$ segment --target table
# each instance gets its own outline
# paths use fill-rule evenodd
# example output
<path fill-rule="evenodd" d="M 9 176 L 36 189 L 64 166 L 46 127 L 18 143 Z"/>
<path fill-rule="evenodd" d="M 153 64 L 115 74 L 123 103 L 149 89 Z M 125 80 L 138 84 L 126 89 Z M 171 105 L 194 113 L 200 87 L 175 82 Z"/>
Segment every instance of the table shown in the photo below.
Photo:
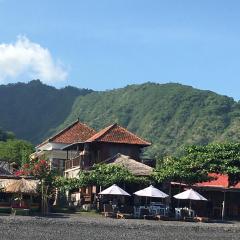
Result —
<path fill-rule="evenodd" d="M 195 216 L 195 211 L 191 209 L 187 208 L 175 208 L 175 218 L 177 219 L 181 219 L 185 217 L 192 218 L 196 217 Z"/>
<path fill-rule="evenodd" d="M 150 211 L 150 207 L 140 206 L 138 207 L 134 206 L 134 217 L 139 218 L 141 217 L 141 214 L 142 212 L 142 216 L 147 214 L 145 213 L 148 213 L 149 215 Z"/>

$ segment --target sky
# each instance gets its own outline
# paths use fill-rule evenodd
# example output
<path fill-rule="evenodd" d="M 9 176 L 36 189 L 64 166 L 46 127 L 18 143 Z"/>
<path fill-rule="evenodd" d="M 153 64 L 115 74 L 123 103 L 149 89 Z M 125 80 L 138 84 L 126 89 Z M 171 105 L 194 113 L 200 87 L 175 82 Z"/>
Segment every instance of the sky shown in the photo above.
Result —
<path fill-rule="evenodd" d="M 115 0 L 50 0 L 33 1 L 29 0 L 0 0 L 0 84 L 4 84 L 22 81 L 27 82 L 33 79 L 39 79 L 43 82 L 59 88 L 67 85 L 98 90 L 103 90 L 123 87 L 129 84 L 138 84 L 150 81 L 159 83 L 176 82 L 202 89 L 211 90 L 221 94 L 230 96 L 240 101 L 240 10 L 240 0 L 234 0 Z"/>

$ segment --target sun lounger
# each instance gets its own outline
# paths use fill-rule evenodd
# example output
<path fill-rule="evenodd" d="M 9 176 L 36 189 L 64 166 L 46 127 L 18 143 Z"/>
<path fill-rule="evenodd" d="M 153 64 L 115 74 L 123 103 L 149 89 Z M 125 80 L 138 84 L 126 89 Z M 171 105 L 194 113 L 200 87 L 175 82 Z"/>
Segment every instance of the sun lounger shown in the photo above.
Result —
<path fill-rule="evenodd" d="M 143 215 L 143 218 L 146 220 L 155 220 L 155 215 L 149 215 L 151 214 L 147 215 Z"/>
<path fill-rule="evenodd" d="M 195 219 L 194 217 L 195 221 L 200 222 L 207 222 L 205 223 L 210 222 L 210 219 L 207 217 L 195 217 Z"/>
<path fill-rule="evenodd" d="M 161 220 L 165 221 L 169 220 L 169 217 L 164 215 L 155 215 L 155 219 L 157 220 Z"/>
<path fill-rule="evenodd" d="M 102 215 L 105 217 L 116 218 L 117 216 L 117 214 L 113 212 L 102 212 Z"/>
<path fill-rule="evenodd" d="M 185 217 L 182 219 L 186 222 L 196 222 L 195 218 L 191 217 Z"/>
<path fill-rule="evenodd" d="M 133 215 L 132 214 L 124 213 L 117 213 L 117 219 L 128 219 L 133 218 Z"/>

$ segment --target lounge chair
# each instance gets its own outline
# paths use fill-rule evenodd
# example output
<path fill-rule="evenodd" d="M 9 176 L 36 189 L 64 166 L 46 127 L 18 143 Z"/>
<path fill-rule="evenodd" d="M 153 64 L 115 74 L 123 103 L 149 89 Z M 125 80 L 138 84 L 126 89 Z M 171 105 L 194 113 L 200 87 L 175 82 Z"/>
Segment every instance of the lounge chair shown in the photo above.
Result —
<path fill-rule="evenodd" d="M 158 215 L 155 215 L 155 219 L 158 220 L 160 220 L 167 221 L 171 219 L 167 216 L 163 215 L 156 214 Z"/>
<path fill-rule="evenodd" d="M 118 220 L 119 219 L 129 219 L 133 218 L 133 214 L 127 213 L 118 213 L 116 215 Z"/>
<path fill-rule="evenodd" d="M 205 222 L 206 223 L 210 222 L 210 219 L 207 217 L 197 217 L 199 216 L 195 217 L 194 216 L 194 220 L 197 222 Z"/>

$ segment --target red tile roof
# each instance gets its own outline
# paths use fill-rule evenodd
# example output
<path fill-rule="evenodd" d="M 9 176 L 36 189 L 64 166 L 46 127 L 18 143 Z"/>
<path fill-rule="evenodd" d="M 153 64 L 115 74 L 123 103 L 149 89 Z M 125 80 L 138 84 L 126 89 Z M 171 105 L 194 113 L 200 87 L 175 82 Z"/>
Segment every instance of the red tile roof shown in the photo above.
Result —
<path fill-rule="evenodd" d="M 195 184 L 195 186 L 202 187 L 206 187 L 223 188 L 228 188 L 228 175 L 223 175 L 214 173 L 210 173 L 209 176 L 214 178 L 213 180 L 206 182 L 199 183 Z M 238 183 L 234 186 L 230 187 L 231 188 L 236 189 L 240 189 L 240 182 Z"/>
<path fill-rule="evenodd" d="M 97 132 L 85 124 L 80 122 L 77 120 L 67 127 L 48 139 L 39 145 L 37 146 L 39 147 L 48 142 L 58 143 L 69 144 L 77 142 L 85 142 L 85 141 L 96 133 Z"/>
<path fill-rule="evenodd" d="M 100 131 L 88 139 L 86 142 L 108 142 L 113 143 L 132 144 L 137 145 L 148 146 L 152 144 L 144 140 L 132 133 L 126 129 L 122 127 L 117 124 L 113 124 Z"/>

